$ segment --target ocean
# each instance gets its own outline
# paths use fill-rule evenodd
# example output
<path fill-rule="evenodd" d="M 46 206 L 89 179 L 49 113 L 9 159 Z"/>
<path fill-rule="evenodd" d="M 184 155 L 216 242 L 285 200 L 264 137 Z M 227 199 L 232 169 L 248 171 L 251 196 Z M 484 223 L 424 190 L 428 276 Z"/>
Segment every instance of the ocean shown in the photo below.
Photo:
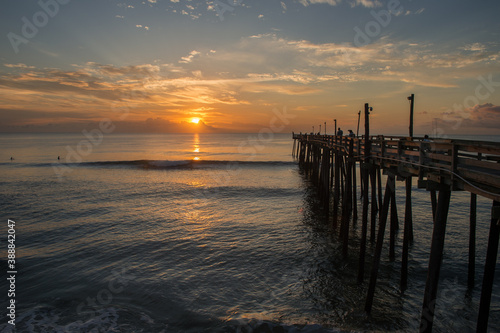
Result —
<path fill-rule="evenodd" d="M 1 309 L 0 332 L 313 332 L 418 331 L 432 231 L 430 193 L 413 187 L 414 243 L 410 249 L 408 289 L 402 294 L 398 288 L 401 262 L 402 230 L 397 235 L 396 261 L 389 261 L 388 248 L 384 247 L 372 314 L 368 316 L 363 311 L 368 281 L 357 285 L 359 220 L 352 229 L 348 258 L 343 258 L 338 233 L 331 230 L 332 218 L 322 210 L 315 187 L 308 181 L 291 155 L 293 141 L 290 134 L 196 134 L 140 135 L 108 134 L 103 136 L 76 134 L 1 134 L 0 141 L 1 270 L 0 291 Z M 434 332 L 475 332 L 490 217 L 491 201 L 478 197 L 478 213 L 476 267 L 476 288 L 467 291 L 468 219 L 470 194 L 453 191 L 447 229 L 434 326 Z M 497 268 L 492 297 L 489 324 L 491 331 L 500 331 L 500 273 Z M 7 235 L 15 233 L 15 284 L 12 296 L 7 251 Z M 404 220 L 404 182 L 397 182 L 399 220 Z M 15 299 L 15 326 L 8 323 L 9 305 Z M 375 246 L 368 243 L 368 260 Z"/>

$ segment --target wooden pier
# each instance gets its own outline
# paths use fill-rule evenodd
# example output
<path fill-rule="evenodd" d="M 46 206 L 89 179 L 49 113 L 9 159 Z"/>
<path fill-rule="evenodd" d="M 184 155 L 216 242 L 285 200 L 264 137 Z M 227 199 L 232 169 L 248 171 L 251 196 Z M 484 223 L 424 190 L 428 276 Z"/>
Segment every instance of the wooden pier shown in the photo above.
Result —
<path fill-rule="evenodd" d="M 399 228 L 396 203 L 395 180 L 405 181 L 406 198 L 404 219 L 400 286 L 401 292 L 407 288 L 409 247 L 413 240 L 412 204 L 411 199 L 413 177 L 418 178 L 418 187 L 427 189 L 430 193 L 434 226 L 432 236 L 429 262 L 420 323 L 420 332 L 432 332 L 440 271 L 445 243 L 446 224 L 452 191 L 470 191 L 470 217 L 468 283 L 469 288 L 474 287 L 475 261 L 476 200 L 478 195 L 492 200 L 491 222 L 476 332 L 486 332 L 498 250 L 500 223 L 500 143 L 444 139 L 428 139 L 412 137 L 369 136 L 369 106 L 365 103 L 365 136 L 358 137 L 312 134 L 293 134 L 294 143 L 292 154 L 317 187 L 325 208 L 332 211 L 335 231 L 340 221 L 339 235 L 343 243 L 343 253 L 347 257 L 350 221 L 354 221 L 358 218 L 357 199 L 362 197 L 361 237 L 359 249 L 358 282 L 362 283 L 365 278 L 366 243 L 368 239 L 375 244 L 364 310 L 369 314 L 372 309 L 387 220 L 389 216 L 389 257 L 394 261 L 396 232 Z M 360 171 L 361 196 L 357 192 L 357 167 Z M 388 176 L 383 196 L 381 173 Z"/>

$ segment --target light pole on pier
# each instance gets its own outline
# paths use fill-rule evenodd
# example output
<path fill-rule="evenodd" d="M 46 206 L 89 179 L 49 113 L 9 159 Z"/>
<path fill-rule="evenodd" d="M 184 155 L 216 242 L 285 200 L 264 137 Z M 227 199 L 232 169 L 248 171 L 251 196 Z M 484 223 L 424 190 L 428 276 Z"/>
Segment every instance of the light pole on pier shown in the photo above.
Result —
<path fill-rule="evenodd" d="M 358 115 L 358 119 L 357 128 L 356 137 L 360 136 L 359 135 L 359 131 L 360 121 L 361 110 L 359 110 Z"/>
<path fill-rule="evenodd" d="M 412 95 L 406 98 L 410 101 L 410 118 L 409 133 L 410 139 L 413 139 L 413 126 L 414 108 L 414 94 L 410 94 Z"/>

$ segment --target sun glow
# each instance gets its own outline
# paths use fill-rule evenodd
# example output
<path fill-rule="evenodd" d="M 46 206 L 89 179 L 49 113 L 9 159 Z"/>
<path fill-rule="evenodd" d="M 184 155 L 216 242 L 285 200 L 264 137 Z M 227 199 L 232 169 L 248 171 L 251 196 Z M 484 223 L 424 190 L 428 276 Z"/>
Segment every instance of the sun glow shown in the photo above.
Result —
<path fill-rule="evenodd" d="M 201 119 L 199 118 L 191 118 L 191 123 L 198 124 L 199 123 Z"/>

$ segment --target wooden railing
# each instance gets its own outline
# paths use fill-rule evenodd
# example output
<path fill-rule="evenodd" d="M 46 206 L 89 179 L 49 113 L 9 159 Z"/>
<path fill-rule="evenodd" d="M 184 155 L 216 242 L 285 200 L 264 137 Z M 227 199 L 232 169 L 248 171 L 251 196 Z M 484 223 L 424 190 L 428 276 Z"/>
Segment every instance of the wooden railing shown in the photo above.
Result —
<path fill-rule="evenodd" d="M 500 143 L 493 142 L 441 139 L 424 140 L 424 138 L 411 138 L 395 136 L 371 136 L 368 141 L 371 146 L 371 152 L 369 156 L 365 156 L 365 150 L 367 142 L 364 138 L 353 138 L 345 136 L 298 134 L 294 134 L 293 138 L 300 141 L 325 147 L 347 155 L 352 143 L 354 158 L 379 166 L 384 169 L 392 168 L 402 175 L 410 175 L 417 176 L 422 180 L 428 180 L 442 184 L 450 185 L 453 190 L 464 190 L 484 196 L 500 202 Z"/>

